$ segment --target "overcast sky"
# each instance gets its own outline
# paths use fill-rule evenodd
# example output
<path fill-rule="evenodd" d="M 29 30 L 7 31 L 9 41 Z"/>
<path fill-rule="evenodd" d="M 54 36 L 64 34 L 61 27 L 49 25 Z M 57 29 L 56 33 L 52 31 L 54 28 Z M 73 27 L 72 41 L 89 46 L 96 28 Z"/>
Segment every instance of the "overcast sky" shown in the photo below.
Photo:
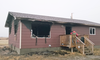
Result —
<path fill-rule="evenodd" d="M 8 37 L 8 28 L 5 28 L 5 24 L 7 17 L 8 12 L 11 11 L 16 12 L 27 13 L 34 14 L 43 15 L 52 16 L 59 17 L 70 18 L 72 12 L 73 14 L 73 19 L 77 19 L 86 20 L 98 23 L 100 23 L 100 0 L 0 0 L 0 37 Z"/>

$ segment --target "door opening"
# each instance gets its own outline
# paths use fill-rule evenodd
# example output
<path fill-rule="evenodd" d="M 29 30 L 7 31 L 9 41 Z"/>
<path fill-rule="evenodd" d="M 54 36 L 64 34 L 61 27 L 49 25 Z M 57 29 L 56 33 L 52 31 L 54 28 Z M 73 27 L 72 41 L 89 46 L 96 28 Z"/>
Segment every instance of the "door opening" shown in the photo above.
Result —
<path fill-rule="evenodd" d="M 66 27 L 66 35 L 71 33 L 72 27 Z"/>
<path fill-rule="evenodd" d="M 84 44 L 84 37 L 81 37 L 81 40 Z"/>

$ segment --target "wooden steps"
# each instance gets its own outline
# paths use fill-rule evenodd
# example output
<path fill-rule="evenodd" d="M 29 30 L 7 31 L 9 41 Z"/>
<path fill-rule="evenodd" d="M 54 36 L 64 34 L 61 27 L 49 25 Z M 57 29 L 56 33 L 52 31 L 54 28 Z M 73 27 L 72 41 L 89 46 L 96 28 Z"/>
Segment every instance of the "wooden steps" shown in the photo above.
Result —
<path fill-rule="evenodd" d="M 78 51 L 79 51 L 83 54 L 88 55 L 92 55 L 93 53 L 93 51 L 94 43 L 90 42 L 92 41 L 88 39 L 89 38 L 84 37 L 85 42 L 82 42 L 80 37 L 76 37 L 76 39 L 80 42 L 76 43 L 76 47 Z"/>
<path fill-rule="evenodd" d="M 84 47 L 84 54 L 87 55 L 93 55 L 93 51 L 92 53 L 87 47 Z"/>

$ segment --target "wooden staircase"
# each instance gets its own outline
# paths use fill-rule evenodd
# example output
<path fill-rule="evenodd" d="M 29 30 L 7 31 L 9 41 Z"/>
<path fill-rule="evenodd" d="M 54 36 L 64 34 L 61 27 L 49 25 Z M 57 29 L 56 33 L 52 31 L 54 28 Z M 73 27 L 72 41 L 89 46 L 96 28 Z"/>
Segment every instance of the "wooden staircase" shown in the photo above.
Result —
<path fill-rule="evenodd" d="M 90 39 L 89 41 L 89 36 L 87 35 L 81 35 L 77 37 L 78 36 L 72 35 L 61 35 L 60 38 L 60 46 L 67 47 L 71 48 L 73 50 L 74 47 L 78 49 L 77 50 L 83 54 L 88 55 L 94 54 L 93 53 L 94 48 L 94 44 Z M 84 38 L 84 40 L 83 42 L 81 38 Z"/>
<path fill-rule="evenodd" d="M 82 54 L 89 55 L 93 54 L 94 47 L 94 43 L 90 40 L 89 39 L 87 35 L 87 37 L 85 36 L 80 36 L 75 38 L 79 41 L 76 43 L 76 47 Z M 84 38 L 84 42 L 82 42 L 81 38 Z M 79 48 L 79 46 L 80 46 L 80 47 Z"/>
<path fill-rule="evenodd" d="M 88 49 L 90 48 L 84 47 L 84 54 L 87 55 L 92 55 L 94 53 L 90 50 Z"/>

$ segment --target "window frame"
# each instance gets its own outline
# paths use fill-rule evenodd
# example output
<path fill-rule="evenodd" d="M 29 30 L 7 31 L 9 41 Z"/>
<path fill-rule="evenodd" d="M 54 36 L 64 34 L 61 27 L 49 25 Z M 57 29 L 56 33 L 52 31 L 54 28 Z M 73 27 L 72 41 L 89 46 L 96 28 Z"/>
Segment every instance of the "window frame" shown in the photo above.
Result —
<path fill-rule="evenodd" d="M 31 37 L 33 38 L 37 38 L 35 37 L 33 37 L 32 34 L 33 30 L 31 28 Z M 50 34 L 50 37 L 46 37 L 47 38 L 51 38 L 51 30 L 49 34 Z M 36 37 L 38 38 L 45 38 L 45 37 Z"/>
<path fill-rule="evenodd" d="M 94 27 L 89 27 L 89 35 L 95 35 L 96 35 L 96 28 Z M 90 33 L 90 29 L 92 29 L 92 34 Z M 93 28 L 94 30 L 94 34 L 93 33 Z"/>

